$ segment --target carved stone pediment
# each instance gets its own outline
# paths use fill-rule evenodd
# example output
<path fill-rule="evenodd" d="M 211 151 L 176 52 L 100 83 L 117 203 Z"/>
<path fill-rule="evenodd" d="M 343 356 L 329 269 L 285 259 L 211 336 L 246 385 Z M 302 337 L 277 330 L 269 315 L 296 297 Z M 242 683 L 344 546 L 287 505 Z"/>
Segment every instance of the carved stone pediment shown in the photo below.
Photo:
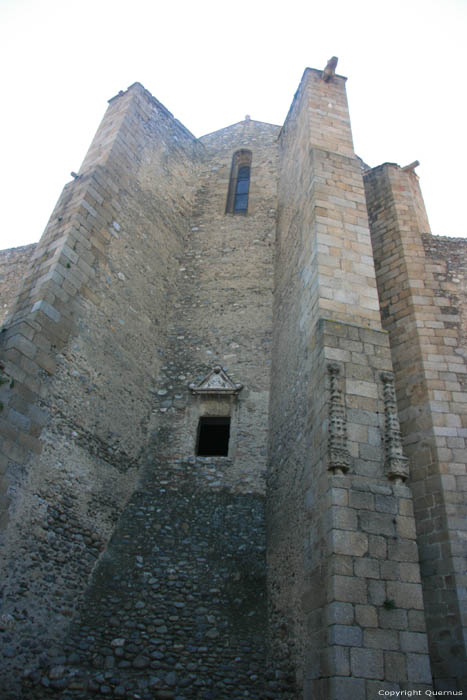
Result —
<path fill-rule="evenodd" d="M 211 371 L 202 381 L 197 384 L 193 383 L 189 385 L 190 390 L 195 394 L 228 395 L 233 395 L 238 394 L 243 387 L 243 384 L 234 383 L 220 365 L 216 365 Z"/>

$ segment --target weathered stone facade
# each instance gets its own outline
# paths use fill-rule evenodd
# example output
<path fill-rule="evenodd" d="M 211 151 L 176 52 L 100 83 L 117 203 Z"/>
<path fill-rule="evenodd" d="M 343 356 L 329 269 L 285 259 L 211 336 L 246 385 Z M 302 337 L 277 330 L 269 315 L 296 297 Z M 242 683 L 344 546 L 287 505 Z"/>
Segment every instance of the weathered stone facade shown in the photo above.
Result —
<path fill-rule="evenodd" d="M 21 287 L 23 278 L 30 264 L 30 260 L 35 248 L 35 244 L 31 244 L 16 248 L 0 251 L 0 282 L 1 296 L 0 321 L 3 325 L 6 319 L 8 311 L 12 307 Z"/>
<path fill-rule="evenodd" d="M 0 429 L 3 587 L 0 632 L 3 639 L 2 688 L 5 698 L 90 698 L 96 694 L 127 698 L 365 699 L 376 698 L 379 691 L 465 690 L 466 488 L 465 243 L 431 237 L 414 169 L 387 164 L 365 172 L 354 153 L 343 77 L 307 68 L 282 128 L 250 119 L 197 139 L 138 83 L 113 98 L 76 179 L 66 186 L 39 244 L 0 253 L 2 310 L 9 312 L 1 332 L 2 370 Z M 17 289 L 13 271 L 17 260 L 22 280 Z M 203 429 L 212 443 L 201 449 Z"/>

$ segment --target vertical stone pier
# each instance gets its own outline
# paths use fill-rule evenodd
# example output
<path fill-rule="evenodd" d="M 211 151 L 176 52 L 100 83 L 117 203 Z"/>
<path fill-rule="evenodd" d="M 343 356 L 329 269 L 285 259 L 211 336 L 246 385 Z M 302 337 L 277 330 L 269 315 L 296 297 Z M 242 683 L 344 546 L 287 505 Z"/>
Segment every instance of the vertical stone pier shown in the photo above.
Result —
<path fill-rule="evenodd" d="M 288 657 L 297 669 L 297 682 L 305 699 L 375 698 L 379 689 L 427 688 L 431 684 L 411 493 L 406 484 L 408 465 L 401 448 L 388 337 L 381 324 L 361 170 L 353 151 L 345 91 L 345 77 L 335 76 L 325 83 L 321 71 L 307 68 L 280 136 L 281 153 L 276 262 L 274 333 L 270 426 L 270 471 L 268 485 L 268 563 L 270 575 L 270 597 L 276 655 Z"/>
<path fill-rule="evenodd" d="M 400 168 L 397 164 L 386 163 L 366 173 L 365 183 L 383 323 L 390 336 L 400 418 L 406 453 L 411 461 L 411 485 L 413 489 L 432 669 L 436 688 L 447 690 L 466 690 L 466 667 L 467 573 L 465 567 L 466 517 L 466 450 L 467 406 L 463 392 L 467 370 L 462 342 L 461 301 L 457 286 L 446 278 L 443 264 L 426 256 L 422 236 L 429 228 L 417 177 L 412 168 Z"/>

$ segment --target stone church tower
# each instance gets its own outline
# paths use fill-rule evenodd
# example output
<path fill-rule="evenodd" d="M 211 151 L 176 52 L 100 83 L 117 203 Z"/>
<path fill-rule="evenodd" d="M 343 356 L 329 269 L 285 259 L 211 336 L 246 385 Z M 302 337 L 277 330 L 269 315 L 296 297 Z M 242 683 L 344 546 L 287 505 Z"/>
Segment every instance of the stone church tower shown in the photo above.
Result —
<path fill-rule="evenodd" d="M 138 82 L 113 98 L 77 176 L 65 187 L 39 244 L 0 253 L 2 304 L 8 310 L 1 333 L 0 442 L 3 585 L 0 630 L 3 654 L 0 686 L 6 699 L 119 697 L 172 699 L 371 700 L 391 691 L 466 690 L 467 412 L 466 376 L 465 241 L 431 237 L 414 167 L 388 163 L 368 170 L 354 154 L 343 78 L 331 60 L 325 71 L 306 69 L 283 127 L 246 119 L 198 140 Z"/>

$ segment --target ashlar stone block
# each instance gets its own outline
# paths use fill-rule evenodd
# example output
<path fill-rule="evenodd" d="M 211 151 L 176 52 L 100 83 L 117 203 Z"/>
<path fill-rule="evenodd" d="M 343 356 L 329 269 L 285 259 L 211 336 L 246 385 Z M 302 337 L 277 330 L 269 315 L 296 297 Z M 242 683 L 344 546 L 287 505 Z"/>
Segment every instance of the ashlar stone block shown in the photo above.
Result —
<path fill-rule="evenodd" d="M 352 675 L 358 678 L 379 679 L 384 679 L 384 659 L 383 652 L 379 650 L 356 648 L 352 648 L 350 653 L 351 659 L 351 671 Z"/>
<path fill-rule="evenodd" d="M 387 651 L 384 653 L 385 673 L 385 677 L 387 681 L 394 681 L 398 683 L 407 681 L 407 661 L 405 655 L 398 652 Z"/>
<path fill-rule="evenodd" d="M 431 684 L 432 680 L 430 664 L 428 655 L 422 654 L 409 653 L 407 656 L 407 663 L 408 681 L 415 683 L 422 683 Z"/>
<path fill-rule="evenodd" d="M 362 627 L 378 627 L 378 622 L 377 607 L 370 605 L 355 605 L 355 618 L 357 623 Z"/>
<path fill-rule="evenodd" d="M 328 643 L 331 645 L 356 646 L 361 646 L 363 637 L 361 628 L 356 625 L 333 625 L 328 630 Z"/>
<path fill-rule="evenodd" d="M 367 587 L 365 579 L 359 579 L 349 576 L 344 576 L 336 575 L 332 577 L 332 585 L 328 595 L 337 600 L 343 602 L 367 604 Z"/>
<path fill-rule="evenodd" d="M 421 585 L 417 584 L 396 582 L 391 581 L 387 583 L 388 599 L 393 599 L 398 608 L 413 609 L 423 610 L 423 602 Z"/>
<path fill-rule="evenodd" d="M 332 538 L 333 551 L 338 554 L 352 555 L 360 557 L 364 555 L 368 550 L 368 537 L 365 533 L 342 530 L 335 530 L 331 532 Z"/>
<path fill-rule="evenodd" d="M 390 629 L 370 629 L 364 631 L 364 647 L 387 650 L 399 650 L 399 645 L 398 632 Z"/>

